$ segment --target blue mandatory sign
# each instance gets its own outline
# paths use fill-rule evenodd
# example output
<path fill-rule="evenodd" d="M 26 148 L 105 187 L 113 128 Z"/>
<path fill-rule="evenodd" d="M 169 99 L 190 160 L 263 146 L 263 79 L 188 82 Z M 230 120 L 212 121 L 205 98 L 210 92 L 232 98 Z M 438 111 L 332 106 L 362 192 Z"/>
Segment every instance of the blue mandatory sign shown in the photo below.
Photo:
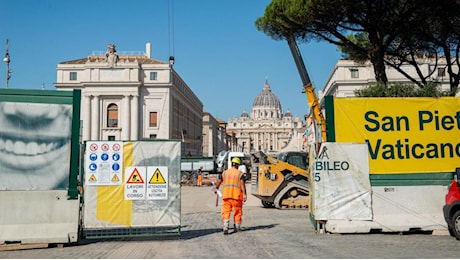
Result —
<path fill-rule="evenodd" d="M 89 159 L 92 161 L 96 161 L 98 156 L 96 155 L 98 154 L 92 153 L 89 155 Z"/>
<path fill-rule="evenodd" d="M 114 163 L 112 166 L 112 170 L 114 171 L 118 171 L 120 169 L 120 165 L 118 163 Z"/>
<path fill-rule="evenodd" d="M 97 164 L 93 163 L 89 164 L 89 169 L 92 171 L 96 171 L 97 169 Z"/>
<path fill-rule="evenodd" d="M 109 159 L 109 155 L 107 153 L 103 153 L 101 156 L 101 160 L 106 161 Z"/>
<path fill-rule="evenodd" d="M 120 158 L 120 154 L 118 153 L 114 153 L 112 156 L 113 161 L 118 161 Z"/>

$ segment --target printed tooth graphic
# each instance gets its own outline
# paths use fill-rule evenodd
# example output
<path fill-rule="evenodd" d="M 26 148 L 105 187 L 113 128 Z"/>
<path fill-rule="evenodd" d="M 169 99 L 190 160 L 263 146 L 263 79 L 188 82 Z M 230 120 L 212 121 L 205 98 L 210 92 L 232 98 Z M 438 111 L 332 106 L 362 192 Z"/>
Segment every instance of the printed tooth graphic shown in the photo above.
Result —
<path fill-rule="evenodd" d="M 15 142 L 14 147 L 14 152 L 15 154 L 19 154 L 20 155 L 25 154 L 25 150 L 26 146 L 24 142 L 20 141 L 16 141 L 18 142 Z"/>
<path fill-rule="evenodd" d="M 38 146 L 39 145 L 35 142 L 31 142 L 27 144 L 26 149 L 26 154 L 32 155 L 37 154 L 39 153 Z"/>
<path fill-rule="evenodd" d="M 13 152 L 14 149 L 14 145 L 12 141 L 10 140 L 6 140 L 5 146 L 5 150 L 8 152 Z"/>
<path fill-rule="evenodd" d="M 55 143 L 50 143 L 46 146 L 46 150 L 42 151 L 44 153 L 48 152 L 53 150 L 55 145 L 53 144 Z"/>
<path fill-rule="evenodd" d="M 46 150 L 46 145 L 45 143 L 41 143 L 38 147 L 37 153 L 35 154 L 41 154 L 45 152 Z"/>

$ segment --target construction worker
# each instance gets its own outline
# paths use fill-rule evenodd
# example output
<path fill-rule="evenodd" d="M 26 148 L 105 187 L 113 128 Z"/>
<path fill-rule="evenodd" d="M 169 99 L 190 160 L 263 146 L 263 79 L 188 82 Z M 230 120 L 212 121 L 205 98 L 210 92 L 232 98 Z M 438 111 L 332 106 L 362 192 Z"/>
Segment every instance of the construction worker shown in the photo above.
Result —
<path fill-rule="evenodd" d="M 197 182 L 197 186 L 202 186 L 202 178 L 203 178 L 202 174 L 203 174 L 202 172 L 203 166 L 200 166 L 199 170 L 198 171 L 198 175 L 197 179 L 198 178 Z"/>
<path fill-rule="evenodd" d="M 247 198 L 245 183 L 243 179 L 243 173 L 237 169 L 241 164 L 240 158 L 234 157 L 231 161 L 232 167 L 222 173 L 222 179 L 217 180 L 216 187 L 218 190 L 221 184 L 223 185 L 222 194 L 223 203 L 221 212 L 222 216 L 223 224 L 223 231 L 224 235 L 228 235 L 229 229 L 229 225 L 232 209 L 234 209 L 234 232 L 241 231 L 241 226 L 243 211 L 242 212 L 243 202 L 246 202 Z"/>

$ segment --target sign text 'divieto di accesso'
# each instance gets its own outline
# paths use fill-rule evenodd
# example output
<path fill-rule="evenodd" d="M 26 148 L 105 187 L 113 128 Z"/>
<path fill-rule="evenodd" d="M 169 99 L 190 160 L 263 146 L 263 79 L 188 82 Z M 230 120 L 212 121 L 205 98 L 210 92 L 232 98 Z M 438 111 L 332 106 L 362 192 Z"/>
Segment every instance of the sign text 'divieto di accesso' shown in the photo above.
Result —
<path fill-rule="evenodd" d="M 370 173 L 404 173 L 427 172 L 451 172 L 457 167 L 460 156 L 460 98 L 348 98 L 342 99 L 337 97 L 334 101 L 334 113 L 336 142 L 366 142 L 368 146 L 370 162 Z"/>

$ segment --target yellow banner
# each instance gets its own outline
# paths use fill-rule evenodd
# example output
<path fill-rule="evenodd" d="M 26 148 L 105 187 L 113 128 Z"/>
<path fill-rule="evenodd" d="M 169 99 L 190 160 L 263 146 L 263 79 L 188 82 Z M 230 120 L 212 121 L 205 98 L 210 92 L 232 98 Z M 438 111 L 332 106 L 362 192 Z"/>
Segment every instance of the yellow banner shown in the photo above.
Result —
<path fill-rule="evenodd" d="M 370 172 L 374 174 L 397 173 L 453 172 L 460 165 L 460 98 L 447 97 L 443 98 L 334 98 L 334 122 L 336 142 L 367 142 L 369 151 Z"/>
<path fill-rule="evenodd" d="M 97 219 L 108 222 L 122 225 L 127 226 L 132 226 L 132 200 L 124 200 L 124 185 L 118 185 L 116 186 L 98 186 L 97 197 Z M 123 146 L 123 165 L 129 165 L 129 166 L 133 164 L 133 142 L 126 142 Z M 128 174 L 123 170 L 124 174 Z"/>

